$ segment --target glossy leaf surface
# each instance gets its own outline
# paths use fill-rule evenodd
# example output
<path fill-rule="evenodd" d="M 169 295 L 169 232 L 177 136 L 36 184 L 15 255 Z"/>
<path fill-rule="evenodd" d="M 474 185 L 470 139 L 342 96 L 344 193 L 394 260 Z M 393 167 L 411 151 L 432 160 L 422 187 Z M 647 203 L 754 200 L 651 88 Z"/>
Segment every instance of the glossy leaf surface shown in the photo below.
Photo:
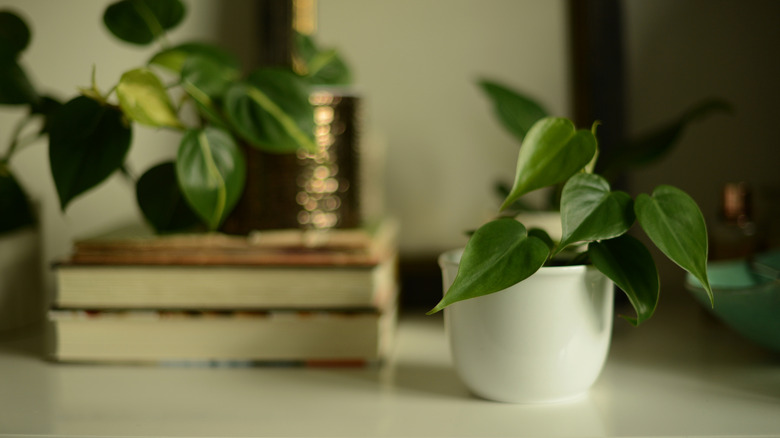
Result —
<path fill-rule="evenodd" d="M 146 171 L 139 179 L 136 184 L 136 195 L 138 204 L 144 216 L 151 226 L 158 232 L 169 232 L 187 229 L 199 223 L 199 219 L 189 206 L 178 185 L 175 166 L 174 162 L 166 162 L 155 166 Z"/>
<path fill-rule="evenodd" d="M 182 127 L 164 86 L 160 80 L 151 70 L 143 68 L 128 71 L 123 74 L 117 86 L 116 91 L 122 111 L 131 119 L 142 124 L 155 127 Z"/>
<path fill-rule="evenodd" d="M 666 256 L 692 275 L 701 282 L 714 305 L 712 293 L 707 274 L 707 260 L 708 244 L 705 220 L 695 201 L 683 191 L 672 186 L 664 185 L 656 188 L 651 196 L 640 194 L 637 198 L 635 204 L 635 212 L 640 225 L 653 242 Z"/>
<path fill-rule="evenodd" d="M 11 231 L 15 229 L 34 224 L 35 218 L 28 198 L 8 167 L 2 162 L 0 162 L 0 233 Z"/>
<path fill-rule="evenodd" d="M 265 69 L 254 72 L 250 77 L 250 82 L 233 85 L 227 92 L 225 105 L 228 116 L 238 132 L 254 146 L 267 152 L 278 153 L 291 153 L 301 148 L 311 151 L 315 151 L 313 109 L 309 101 L 309 89 L 300 77 L 288 71 L 272 69 Z"/>
<path fill-rule="evenodd" d="M 122 113 L 117 107 L 103 105 L 85 96 L 79 96 L 66 103 L 52 118 L 49 139 L 49 158 L 52 174 L 60 200 L 60 205 L 63 210 L 75 197 L 96 186 L 122 166 L 131 142 L 131 130 L 124 122 Z"/>
<path fill-rule="evenodd" d="M 637 318 L 622 316 L 635 326 L 652 317 L 658 302 L 660 287 L 658 272 L 651 254 L 645 246 L 638 240 L 629 235 L 625 234 L 616 238 L 597 242 L 591 242 L 588 247 L 588 253 L 594 266 L 612 280 L 625 293 L 637 314 Z"/>
<path fill-rule="evenodd" d="M 603 178 L 594 174 L 580 173 L 570 178 L 564 186 L 561 198 L 562 238 L 558 250 L 562 249 L 568 245 L 576 242 L 602 240 L 616 237 L 626 232 L 634 222 L 633 200 L 627 193 L 619 191 L 612 192 L 608 182 Z"/>
<path fill-rule="evenodd" d="M 548 115 L 547 111 L 537 102 L 528 97 L 521 94 L 502 84 L 488 80 L 482 80 L 478 84 L 492 102 L 494 111 L 503 127 L 521 143 L 534 123 Z"/>
<path fill-rule="evenodd" d="M 187 131 L 181 141 L 176 160 L 176 172 L 179 185 L 191 207 L 211 230 L 216 230 L 234 207 L 243 191 L 246 174 L 246 165 L 242 153 L 230 135 L 226 132 L 216 128 L 207 128 Z"/>
<path fill-rule="evenodd" d="M 576 130 L 572 122 L 563 118 L 544 118 L 535 123 L 528 133 L 519 152 L 515 180 L 509 195 L 501 206 L 502 210 L 514 203 L 520 196 L 537 189 L 565 181 L 588 164 L 596 153 L 597 142 L 592 132 L 588 130 Z"/>
<path fill-rule="evenodd" d="M 455 302 L 482 296 L 503 290 L 527 278 L 538 270 L 545 262 L 549 254 L 549 249 L 543 241 L 527 234 L 526 228 L 516 220 L 509 218 L 502 218 L 487 223 L 475 231 L 465 248 L 455 280 L 442 299 L 429 313 L 434 313 Z"/>
<path fill-rule="evenodd" d="M 103 16 L 104 24 L 113 35 L 126 42 L 141 45 L 146 45 L 163 35 L 166 31 L 175 27 L 181 22 L 185 14 L 185 8 L 181 1 L 177 0 L 122 0 L 109 5 L 106 9 Z"/>
<path fill-rule="evenodd" d="M 27 48 L 31 39 L 31 33 L 29 27 L 21 17 L 7 9 L 0 12 L 0 58 L 16 58 L 23 51 Z"/>

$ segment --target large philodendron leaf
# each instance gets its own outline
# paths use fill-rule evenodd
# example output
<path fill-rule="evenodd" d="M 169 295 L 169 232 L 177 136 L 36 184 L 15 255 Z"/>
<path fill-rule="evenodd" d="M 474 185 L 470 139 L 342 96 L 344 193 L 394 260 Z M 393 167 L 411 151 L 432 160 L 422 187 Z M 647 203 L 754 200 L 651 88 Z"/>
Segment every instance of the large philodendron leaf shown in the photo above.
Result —
<path fill-rule="evenodd" d="M 572 176 L 564 186 L 561 197 L 562 239 L 558 251 L 575 242 L 603 240 L 613 238 L 625 233 L 631 226 L 636 218 L 633 209 L 633 200 L 627 193 L 619 191 L 612 192 L 608 182 L 603 178 L 594 174 L 582 173 Z"/>
<path fill-rule="evenodd" d="M 613 281 L 625 293 L 637 314 L 636 318 L 626 316 L 622 317 L 636 326 L 652 316 L 657 305 L 660 287 L 658 272 L 651 254 L 645 246 L 638 240 L 629 235 L 625 234 L 616 238 L 597 242 L 591 242 L 588 247 L 588 254 L 595 267 Z"/>
<path fill-rule="evenodd" d="M 49 158 L 52 174 L 60 200 L 60 205 L 63 211 L 72 199 L 97 185 L 122 166 L 131 142 L 131 128 L 125 124 L 123 114 L 118 108 L 102 104 L 85 96 L 79 96 L 66 103 L 52 117 L 49 136 Z"/>
<path fill-rule="evenodd" d="M 113 35 L 122 40 L 133 44 L 146 45 L 163 35 L 166 31 L 175 27 L 181 22 L 185 14 L 185 8 L 181 1 L 177 0 L 122 0 L 109 5 L 106 9 L 103 16 L 104 24 Z"/>
<path fill-rule="evenodd" d="M 511 218 L 502 218 L 487 223 L 475 231 L 464 250 L 455 280 L 442 299 L 428 314 L 435 313 L 455 302 L 501 291 L 529 277 L 543 265 L 549 255 L 549 250 L 546 244 L 536 237 L 528 236 L 526 229 L 522 224 Z"/>
<path fill-rule="evenodd" d="M 116 88 L 117 95 L 121 109 L 130 119 L 142 124 L 155 127 L 169 127 L 180 128 L 181 124 L 171 101 L 162 82 L 150 69 L 140 68 L 124 72 Z"/>
<path fill-rule="evenodd" d="M 0 161 L 0 234 L 35 223 L 35 218 L 28 198 L 6 164 Z"/>
<path fill-rule="evenodd" d="M 246 175 L 246 165 L 242 153 L 231 136 L 226 132 L 220 129 L 208 127 L 204 129 L 190 130 L 185 133 L 179 148 L 176 161 L 176 171 L 178 183 L 190 206 L 206 223 L 211 230 L 216 230 L 237 203 L 243 191 Z"/>
<path fill-rule="evenodd" d="M 168 232 L 184 230 L 199 224 L 200 220 L 189 206 L 180 189 L 177 181 L 175 165 L 173 162 L 164 162 L 149 169 L 140 177 L 136 184 L 136 195 L 138 204 L 144 216 L 149 223 L 158 232 Z"/>
<path fill-rule="evenodd" d="M 483 91 L 492 101 L 495 113 L 505 129 L 521 142 L 533 125 L 535 123 L 548 115 L 547 111 L 536 101 L 513 90 L 506 86 L 490 80 L 481 80 L 479 84 Z"/>
<path fill-rule="evenodd" d="M 535 123 L 529 131 L 519 151 L 515 180 L 512 189 L 502 205 L 502 211 L 515 202 L 520 196 L 537 189 L 553 185 L 565 181 L 588 164 L 596 153 L 597 142 L 593 133 L 588 130 L 576 130 L 572 122 L 564 118 L 544 118 Z"/>
<path fill-rule="evenodd" d="M 274 69 L 264 69 L 254 72 L 246 83 L 237 83 L 230 87 L 225 97 L 225 108 L 231 122 L 242 137 L 255 147 L 267 152 L 278 153 L 292 153 L 302 148 L 311 152 L 315 152 L 313 107 L 309 101 L 309 90 L 303 79 L 289 71 Z"/>
<path fill-rule="evenodd" d="M 149 60 L 149 64 L 159 66 L 178 74 L 182 73 L 182 68 L 186 60 L 190 57 L 200 57 L 208 59 L 229 69 L 235 71 L 239 71 L 241 66 L 237 58 L 232 54 L 217 46 L 205 43 L 197 42 L 188 42 L 172 47 L 164 49 L 157 53 Z"/>
<path fill-rule="evenodd" d="M 640 194 L 637 198 L 635 204 L 635 210 L 638 221 L 645 232 L 652 241 L 666 256 L 699 280 L 707 292 L 712 303 L 714 304 L 712 292 L 708 279 L 707 266 L 708 239 L 705 221 L 702 214 L 695 201 L 683 191 L 674 187 L 664 185 L 656 188 L 651 196 Z"/>

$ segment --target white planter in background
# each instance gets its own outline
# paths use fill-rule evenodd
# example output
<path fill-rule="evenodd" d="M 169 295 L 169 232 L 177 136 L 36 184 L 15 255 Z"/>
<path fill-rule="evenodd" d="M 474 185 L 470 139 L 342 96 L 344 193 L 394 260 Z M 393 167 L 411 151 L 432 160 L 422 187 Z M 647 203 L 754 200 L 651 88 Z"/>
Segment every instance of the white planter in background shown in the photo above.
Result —
<path fill-rule="evenodd" d="M 613 286 L 611 281 L 592 267 L 580 266 L 544 267 L 523 282 L 498 293 L 454 303 L 445 309 L 445 322 L 455 368 L 461 378 L 474 394 L 490 400 L 517 403 L 546 403 L 570 400 L 584 396 L 599 376 L 605 362 L 610 342 L 613 319 Z M 439 258 L 445 291 L 454 280 L 462 250 L 446 252 Z"/>
<path fill-rule="evenodd" d="M 37 227 L 26 227 L 7 233 L 0 234 L 0 331 L 6 331 L 36 324 L 44 321 L 45 311 L 41 272 L 41 251 L 40 234 Z"/>

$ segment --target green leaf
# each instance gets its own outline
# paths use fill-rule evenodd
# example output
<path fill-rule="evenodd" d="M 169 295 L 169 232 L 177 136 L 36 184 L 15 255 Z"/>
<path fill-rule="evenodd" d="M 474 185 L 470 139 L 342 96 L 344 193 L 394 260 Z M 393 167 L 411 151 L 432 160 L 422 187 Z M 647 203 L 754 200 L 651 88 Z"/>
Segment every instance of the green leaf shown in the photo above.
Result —
<path fill-rule="evenodd" d="M 230 87 L 225 97 L 225 109 L 231 122 L 242 137 L 261 150 L 274 153 L 290 153 L 302 148 L 311 152 L 315 152 L 313 107 L 309 102 L 309 89 L 301 78 L 289 71 L 274 69 L 264 69 L 254 72 L 250 77 L 248 83 L 238 83 Z"/>
<path fill-rule="evenodd" d="M 50 96 L 41 96 L 40 100 L 32 107 L 32 114 L 38 114 L 44 117 L 44 122 L 39 133 L 44 134 L 49 132 L 54 114 L 64 105 L 57 99 Z"/>
<path fill-rule="evenodd" d="M 195 56 L 205 58 L 230 70 L 239 71 L 241 67 L 240 63 L 234 55 L 217 46 L 205 43 L 197 42 L 188 42 L 161 51 L 156 54 L 150 59 L 149 64 L 159 66 L 169 70 L 180 75 L 183 66 L 187 58 Z"/>
<path fill-rule="evenodd" d="M 9 10 L 4 10 L 0 12 L 0 58 L 15 59 L 23 51 L 27 48 L 31 39 L 31 33 L 29 28 L 25 21 L 19 16 Z"/>
<path fill-rule="evenodd" d="M 182 127 L 171 101 L 162 82 L 151 70 L 144 68 L 139 68 L 124 73 L 120 79 L 116 89 L 120 107 L 127 117 L 139 123 L 155 127 L 167 126 L 177 128 Z"/>
<path fill-rule="evenodd" d="M 659 276 L 652 256 L 646 247 L 638 240 L 629 235 L 625 234 L 617 238 L 589 243 L 588 254 L 595 267 L 613 281 L 625 293 L 637 314 L 636 318 L 622 316 L 634 325 L 638 325 L 652 316 L 657 306 L 660 288 Z"/>
<path fill-rule="evenodd" d="M 601 164 L 604 169 L 603 174 L 613 176 L 627 169 L 645 166 L 659 161 L 667 155 L 677 144 L 687 126 L 697 120 L 718 112 L 724 113 L 733 111 L 731 105 L 727 102 L 717 99 L 710 99 L 698 103 L 685 111 L 682 115 L 660 127 L 631 140 L 617 148 L 611 156 L 605 156 Z"/>
<path fill-rule="evenodd" d="M 553 239 L 549 235 L 546 231 L 540 228 L 530 228 L 527 232 L 529 237 L 533 237 L 537 238 L 543 242 L 547 246 L 549 251 L 552 251 L 555 247 L 555 243 Z"/>
<path fill-rule="evenodd" d="M 596 152 L 597 142 L 592 132 L 588 130 L 576 130 L 572 122 L 564 118 L 544 118 L 535 123 L 528 133 L 518 155 L 517 167 L 515 180 L 511 192 L 502 205 L 501 210 L 505 209 L 514 203 L 520 196 L 537 189 L 565 181 L 588 164 Z"/>
<path fill-rule="evenodd" d="M 478 83 L 482 89 L 491 100 L 493 104 L 495 113 L 505 129 L 521 142 L 530 130 L 534 123 L 548 115 L 548 112 L 536 101 L 513 90 L 506 86 L 499 83 L 488 80 L 482 80 Z"/>
<path fill-rule="evenodd" d="M 296 36 L 296 53 L 301 64 L 302 73 L 310 83 L 320 85 L 343 85 L 348 84 L 352 81 L 351 76 L 351 72 L 337 51 L 333 49 L 322 50 L 317 47 L 314 41 L 310 36 L 298 33 Z"/>
<path fill-rule="evenodd" d="M 187 131 L 181 141 L 176 160 L 176 171 L 178 183 L 190 206 L 206 223 L 211 230 L 217 229 L 237 203 L 243 190 L 246 176 L 246 164 L 242 153 L 231 136 L 226 132 L 216 128 L 209 127 L 204 129 L 192 130 Z"/>
<path fill-rule="evenodd" d="M 0 104 L 9 105 L 16 105 L 37 104 L 40 99 L 24 69 L 20 66 L 16 60 L 12 58 L 0 57 Z"/>
<path fill-rule="evenodd" d="M 49 158 L 52 174 L 58 193 L 62 210 L 77 196 L 99 184 L 122 166 L 130 146 L 132 134 L 131 128 L 124 123 L 124 116 L 118 108 L 101 104 L 85 96 L 79 96 L 66 103 L 53 117 L 49 137 Z"/>
<path fill-rule="evenodd" d="M 502 218 L 487 223 L 478 229 L 469 240 L 464 250 L 455 280 L 442 299 L 428 314 L 436 313 L 454 302 L 486 295 L 503 290 L 529 277 L 543 265 L 549 254 L 548 246 L 540 239 L 528 236 L 525 228 L 522 224 L 511 218 Z"/>
<path fill-rule="evenodd" d="M 639 195 L 635 203 L 635 212 L 640 225 L 653 242 L 666 256 L 700 281 L 707 292 L 713 305 L 714 301 L 707 274 L 707 263 L 708 241 L 705 220 L 695 201 L 683 191 L 674 187 L 664 185 L 656 188 L 651 197 L 645 194 Z"/>
<path fill-rule="evenodd" d="M 177 0 L 122 0 L 109 5 L 103 15 L 104 24 L 112 34 L 121 40 L 138 45 L 147 45 L 163 35 L 167 31 L 177 26 L 182 20 L 185 14 L 185 8 L 181 1 Z"/>
<path fill-rule="evenodd" d="M 167 232 L 183 230 L 192 227 L 201 221 L 188 205 L 178 185 L 175 166 L 174 162 L 164 162 L 153 167 L 145 172 L 136 183 L 136 195 L 138 204 L 144 216 L 157 232 Z"/>
<path fill-rule="evenodd" d="M 627 193 L 619 191 L 612 192 L 608 182 L 603 178 L 594 174 L 581 173 L 573 176 L 564 186 L 561 199 L 562 231 L 562 239 L 558 251 L 575 242 L 601 240 L 613 238 L 625 233 L 632 225 L 635 219 L 633 208 L 633 200 Z"/>
<path fill-rule="evenodd" d="M 198 89 L 203 93 L 212 98 L 220 96 L 224 94 L 228 87 L 240 77 L 240 71 L 236 68 L 222 64 L 210 58 L 198 55 L 194 55 L 187 58 L 182 66 L 181 73 L 182 82 L 192 86 Z"/>
<path fill-rule="evenodd" d="M 34 224 L 35 220 L 32 207 L 27 196 L 8 167 L 4 163 L 0 161 L 0 233 L 8 232 L 18 228 Z"/>

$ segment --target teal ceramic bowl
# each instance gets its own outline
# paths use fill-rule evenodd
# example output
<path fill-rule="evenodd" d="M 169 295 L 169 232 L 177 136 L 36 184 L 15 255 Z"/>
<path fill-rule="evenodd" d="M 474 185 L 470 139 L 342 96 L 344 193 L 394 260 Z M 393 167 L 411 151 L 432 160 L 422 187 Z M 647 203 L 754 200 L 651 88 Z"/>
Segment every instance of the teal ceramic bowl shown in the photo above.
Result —
<path fill-rule="evenodd" d="M 709 279 L 713 290 L 715 306 L 712 307 L 706 292 L 698 281 L 689 274 L 686 279 L 686 287 L 703 306 L 738 333 L 759 344 L 780 352 L 780 275 L 780 249 L 758 255 L 752 260 L 739 260 L 712 262 L 708 264 Z"/>

